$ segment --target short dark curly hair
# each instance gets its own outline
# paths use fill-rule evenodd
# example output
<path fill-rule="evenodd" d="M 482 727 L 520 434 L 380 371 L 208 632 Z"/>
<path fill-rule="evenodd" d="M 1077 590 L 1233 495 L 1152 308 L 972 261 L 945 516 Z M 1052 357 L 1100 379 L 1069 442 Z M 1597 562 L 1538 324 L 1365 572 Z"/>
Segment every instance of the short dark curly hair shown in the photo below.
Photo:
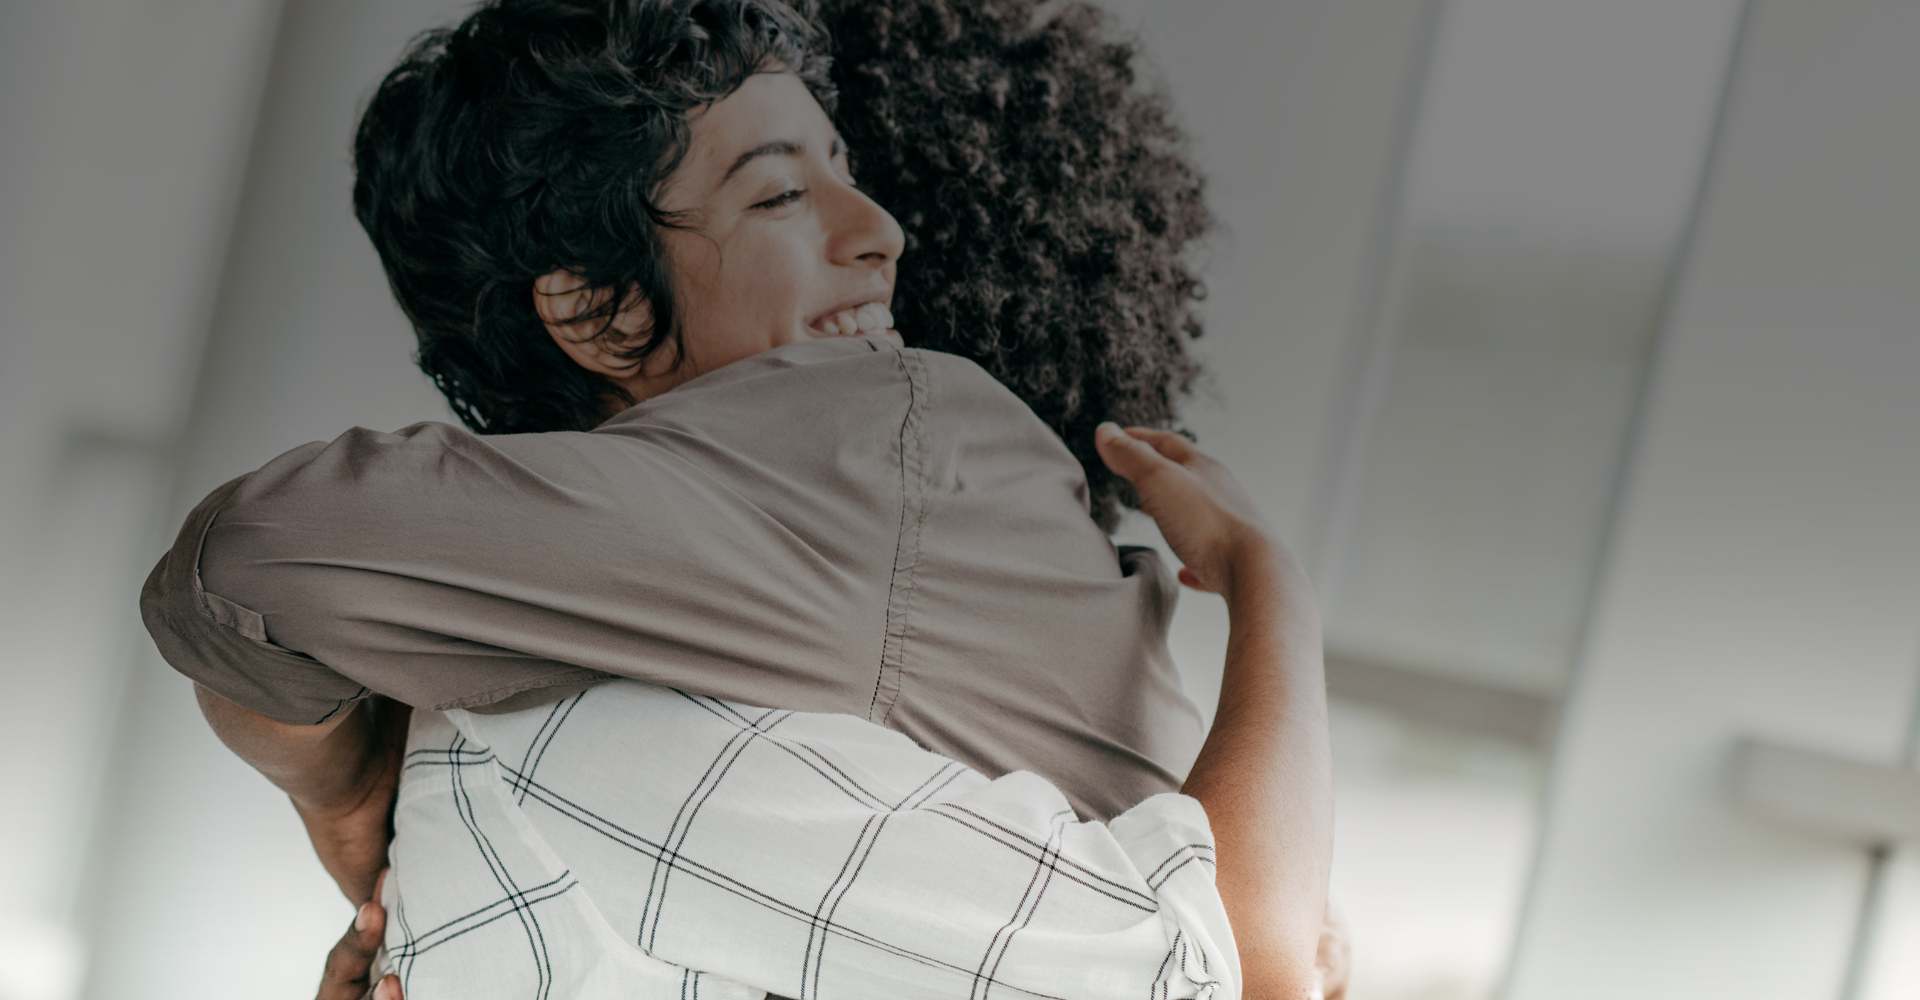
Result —
<path fill-rule="evenodd" d="M 354 214 L 377 249 L 394 295 L 416 331 L 416 360 L 467 427 L 484 434 L 591 428 L 634 399 L 621 385 L 576 365 L 552 340 L 532 305 L 532 281 L 557 268 L 573 269 L 591 288 L 621 290 L 578 319 L 601 319 L 597 336 L 608 336 L 613 317 L 636 293 L 651 305 L 652 327 L 619 356 L 636 366 L 667 342 L 686 357 L 661 230 L 683 224 L 654 197 L 688 150 L 690 110 L 725 97 L 771 61 L 793 70 L 829 112 L 836 104 L 818 21 L 777 0 L 487 0 L 457 24 L 416 34 L 363 108 L 353 139 Z"/>
<path fill-rule="evenodd" d="M 1186 256 L 1216 224 L 1166 94 L 1138 83 L 1142 47 L 1089 2 L 986 0 L 486 0 L 458 24 L 417 34 L 365 104 L 353 139 L 354 214 L 378 251 L 394 295 L 417 333 L 416 360 L 469 430 L 492 433 L 590 429 L 633 400 L 623 387 L 574 363 L 553 341 L 530 303 L 533 279 L 557 268 L 573 269 L 591 289 L 618 290 L 593 313 L 604 337 L 631 289 L 650 302 L 653 325 L 621 356 L 636 365 L 667 343 L 685 358 L 660 231 L 681 223 L 652 199 L 688 149 L 687 115 L 775 64 L 796 73 L 844 134 L 866 191 L 901 222 L 907 245 L 896 279 L 896 323 L 908 344 L 968 356 L 1006 385 L 1060 436 L 1085 468 L 1092 516 L 1109 533 L 1138 495 L 1096 455 L 1091 432 L 1098 420 L 1176 427 L 1178 403 L 1204 374 L 1186 345 L 1204 331 L 1194 305 L 1207 291 Z"/>

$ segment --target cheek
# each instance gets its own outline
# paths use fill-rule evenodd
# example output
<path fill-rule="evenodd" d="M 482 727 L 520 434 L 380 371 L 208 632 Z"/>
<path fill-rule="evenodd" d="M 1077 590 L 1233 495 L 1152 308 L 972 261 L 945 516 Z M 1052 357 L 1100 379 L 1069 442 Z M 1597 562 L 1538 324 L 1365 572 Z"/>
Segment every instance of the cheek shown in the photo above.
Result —
<path fill-rule="evenodd" d="M 703 240 L 677 239 L 670 244 L 670 264 L 676 287 L 683 290 L 689 297 L 706 298 L 714 292 L 721 277 L 723 257 L 712 245 Z"/>
<path fill-rule="evenodd" d="M 816 271 L 803 256 L 791 252 L 773 253 L 764 252 L 753 255 L 729 255 L 721 297 L 728 301 L 728 309 L 738 314 L 753 314 L 770 325 L 782 327 L 804 322 L 809 314 L 810 304 L 820 299 Z"/>

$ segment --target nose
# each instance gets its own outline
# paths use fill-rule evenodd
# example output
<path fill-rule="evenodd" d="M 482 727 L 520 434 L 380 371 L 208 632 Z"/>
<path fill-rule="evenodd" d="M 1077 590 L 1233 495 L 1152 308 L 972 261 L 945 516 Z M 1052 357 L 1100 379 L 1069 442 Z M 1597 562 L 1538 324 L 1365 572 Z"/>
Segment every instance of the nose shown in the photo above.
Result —
<path fill-rule="evenodd" d="M 829 256 L 834 264 L 849 266 L 866 263 L 883 267 L 897 263 L 904 249 L 904 234 L 896 219 L 861 190 L 835 179 L 827 185 L 832 191 L 829 196 L 833 200 L 834 224 L 830 237 Z"/>

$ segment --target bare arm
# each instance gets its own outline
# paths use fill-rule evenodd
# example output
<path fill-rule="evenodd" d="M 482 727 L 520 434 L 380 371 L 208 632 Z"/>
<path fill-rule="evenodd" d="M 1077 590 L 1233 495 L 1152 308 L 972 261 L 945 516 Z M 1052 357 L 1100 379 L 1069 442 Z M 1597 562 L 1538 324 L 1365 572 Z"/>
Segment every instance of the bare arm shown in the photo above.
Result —
<path fill-rule="evenodd" d="M 1215 722 L 1182 790 L 1202 802 L 1217 840 L 1217 885 L 1239 945 L 1247 1000 L 1313 996 L 1315 959 L 1324 924 L 1332 839 L 1331 771 L 1320 622 L 1308 582 L 1281 550 L 1252 549 L 1237 567 L 1227 597 L 1230 619 L 1228 648 Z"/>
<path fill-rule="evenodd" d="M 194 691 L 204 717 L 223 743 L 293 799 L 324 803 L 337 802 L 354 791 L 368 762 L 373 758 L 367 715 L 361 705 L 316 726 L 284 723 L 242 707 L 196 682 Z"/>
<path fill-rule="evenodd" d="M 288 724 L 256 713 L 196 684 L 196 695 L 204 715 L 220 741 L 287 794 L 305 824 L 321 862 L 351 903 L 360 904 L 372 898 L 375 879 L 385 860 L 389 817 L 396 787 L 408 708 L 381 698 L 369 699 L 319 725 Z"/>
<path fill-rule="evenodd" d="M 1184 585 L 1225 597 L 1230 615 L 1228 648 L 1216 718 L 1182 792 L 1199 801 L 1208 815 L 1217 845 L 1216 884 L 1240 954 L 1245 996 L 1253 1000 L 1291 1000 L 1318 996 L 1323 986 L 1316 959 L 1327 916 L 1327 888 L 1332 842 L 1331 771 L 1321 631 L 1310 582 L 1260 515 L 1258 506 L 1225 466 L 1173 431 L 1105 425 L 1095 438 L 1105 462 L 1137 488 L 1143 512 L 1151 516 L 1183 565 L 1177 574 Z M 1339 990 L 1345 969 L 1337 969 L 1331 987 Z"/>

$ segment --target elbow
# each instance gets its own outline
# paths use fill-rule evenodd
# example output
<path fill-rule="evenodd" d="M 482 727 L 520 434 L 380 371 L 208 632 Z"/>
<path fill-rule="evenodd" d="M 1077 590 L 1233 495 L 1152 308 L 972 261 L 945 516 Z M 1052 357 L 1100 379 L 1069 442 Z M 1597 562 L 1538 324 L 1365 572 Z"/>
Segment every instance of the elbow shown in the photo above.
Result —
<path fill-rule="evenodd" d="M 1323 996 L 1318 975 L 1309 964 L 1304 967 L 1288 962 L 1263 964 L 1243 955 L 1243 988 L 1241 994 L 1242 1000 L 1322 1000 Z"/>
<path fill-rule="evenodd" d="M 138 606 L 140 617 L 146 629 L 158 645 L 166 629 L 165 612 L 173 598 L 170 592 L 166 574 L 168 556 L 163 555 L 150 572 L 139 591 Z"/>
<path fill-rule="evenodd" d="M 1243 929 L 1237 926 L 1235 936 L 1239 952 L 1244 1000 L 1318 1000 L 1322 995 L 1322 978 L 1317 961 L 1319 948 L 1319 927 L 1306 929 L 1283 922 L 1269 927 Z"/>

